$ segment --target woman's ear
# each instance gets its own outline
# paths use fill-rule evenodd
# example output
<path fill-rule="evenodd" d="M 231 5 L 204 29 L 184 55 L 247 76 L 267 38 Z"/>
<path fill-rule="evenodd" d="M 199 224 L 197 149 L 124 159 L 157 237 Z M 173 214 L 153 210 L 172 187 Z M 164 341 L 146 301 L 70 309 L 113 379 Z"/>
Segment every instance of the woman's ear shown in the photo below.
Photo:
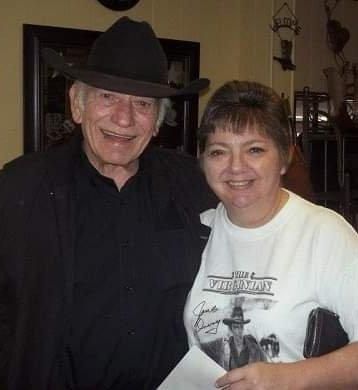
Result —
<path fill-rule="evenodd" d="M 82 118 L 83 104 L 80 100 L 79 86 L 77 84 L 73 84 L 70 89 L 69 92 L 70 102 L 73 121 L 77 124 L 81 124 L 82 122 Z"/>
<path fill-rule="evenodd" d="M 283 186 L 287 189 L 293 192 L 310 201 L 315 202 L 317 198 L 315 198 L 311 181 L 310 176 L 310 171 L 303 154 L 298 145 L 294 145 L 292 149 L 292 155 L 290 164 L 287 168 L 287 173 L 283 177 Z"/>
<path fill-rule="evenodd" d="M 283 166 L 280 171 L 281 176 L 282 175 L 284 175 L 287 173 L 288 169 L 291 164 L 292 163 L 295 151 L 295 147 L 293 144 L 290 148 L 287 159 L 288 160 L 284 161 Z"/>
<path fill-rule="evenodd" d="M 286 174 L 288 168 L 286 164 L 285 166 L 282 167 L 280 171 L 280 174 L 281 176 Z"/>

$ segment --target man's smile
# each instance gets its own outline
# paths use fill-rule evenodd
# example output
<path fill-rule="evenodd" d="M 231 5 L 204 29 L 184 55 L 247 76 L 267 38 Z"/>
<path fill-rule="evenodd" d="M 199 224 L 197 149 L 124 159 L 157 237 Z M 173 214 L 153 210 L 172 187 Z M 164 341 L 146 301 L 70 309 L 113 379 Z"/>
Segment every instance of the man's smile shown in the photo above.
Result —
<path fill-rule="evenodd" d="M 137 137 L 136 136 L 130 135 L 121 134 L 104 129 L 100 129 L 100 130 L 105 137 L 108 138 L 108 137 L 117 139 L 118 140 L 132 140 Z"/>

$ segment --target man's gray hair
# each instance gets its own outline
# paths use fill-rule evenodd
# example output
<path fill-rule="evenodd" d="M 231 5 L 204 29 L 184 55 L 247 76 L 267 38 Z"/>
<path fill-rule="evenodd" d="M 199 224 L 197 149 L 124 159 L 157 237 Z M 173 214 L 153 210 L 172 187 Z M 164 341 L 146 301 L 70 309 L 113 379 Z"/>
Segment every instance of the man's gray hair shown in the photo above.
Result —
<path fill-rule="evenodd" d="M 163 123 L 166 117 L 167 113 L 171 107 L 172 104 L 170 99 L 168 98 L 160 98 L 158 103 L 159 105 L 158 116 L 156 125 L 159 130 L 160 127 Z"/>
<path fill-rule="evenodd" d="M 160 98 L 158 99 L 157 99 L 159 107 L 158 110 L 158 115 L 157 119 L 156 126 L 159 129 L 163 122 L 164 122 L 166 115 L 168 111 L 171 106 L 171 102 L 169 98 Z M 78 96 L 80 108 L 83 109 L 86 101 L 89 86 L 87 84 L 82 82 L 78 80 L 77 80 L 73 83 L 76 85 L 77 89 Z"/>

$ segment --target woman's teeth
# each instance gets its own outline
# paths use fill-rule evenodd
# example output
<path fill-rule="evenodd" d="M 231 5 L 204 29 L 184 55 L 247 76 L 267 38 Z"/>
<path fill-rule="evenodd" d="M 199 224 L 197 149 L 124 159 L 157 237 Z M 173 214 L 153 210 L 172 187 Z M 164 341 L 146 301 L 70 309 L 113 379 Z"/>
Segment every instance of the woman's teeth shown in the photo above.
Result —
<path fill-rule="evenodd" d="M 249 186 L 250 180 L 245 180 L 243 181 L 228 181 L 228 184 L 232 187 L 238 187 L 236 188 L 246 187 L 248 184 Z"/>

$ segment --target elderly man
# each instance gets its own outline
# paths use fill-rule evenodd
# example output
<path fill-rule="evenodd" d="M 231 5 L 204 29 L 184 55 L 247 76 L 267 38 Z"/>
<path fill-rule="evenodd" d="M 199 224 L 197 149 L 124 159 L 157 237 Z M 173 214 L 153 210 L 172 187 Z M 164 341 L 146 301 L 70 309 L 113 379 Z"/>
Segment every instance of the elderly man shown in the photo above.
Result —
<path fill-rule="evenodd" d="M 155 389 L 185 353 L 187 346 L 182 317 L 184 302 L 198 267 L 207 232 L 199 220 L 199 212 L 209 207 L 215 201 L 203 180 L 194 160 L 174 152 L 148 146 L 151 138 L 157 134 L 170 96 L 195 93 L 209 85 L 207 79 L 200 79 L 180 90 L 171 88 L 167 83 L 167 61 L 159 42 L 149 24 L 123 17 L 100 36 L 93 46 L 85 68 L 72 67 L 52 49 L 43 52 L 46 62 L 68 77 L 76 80 L 70 91 L 71 107 L 74 121 L 83 129 L 67 143 L 45 152 L 24 156 L 6 165 L 0 175 L 0 371 L 2 388 L 14 390 L 77 389 Z"/>

